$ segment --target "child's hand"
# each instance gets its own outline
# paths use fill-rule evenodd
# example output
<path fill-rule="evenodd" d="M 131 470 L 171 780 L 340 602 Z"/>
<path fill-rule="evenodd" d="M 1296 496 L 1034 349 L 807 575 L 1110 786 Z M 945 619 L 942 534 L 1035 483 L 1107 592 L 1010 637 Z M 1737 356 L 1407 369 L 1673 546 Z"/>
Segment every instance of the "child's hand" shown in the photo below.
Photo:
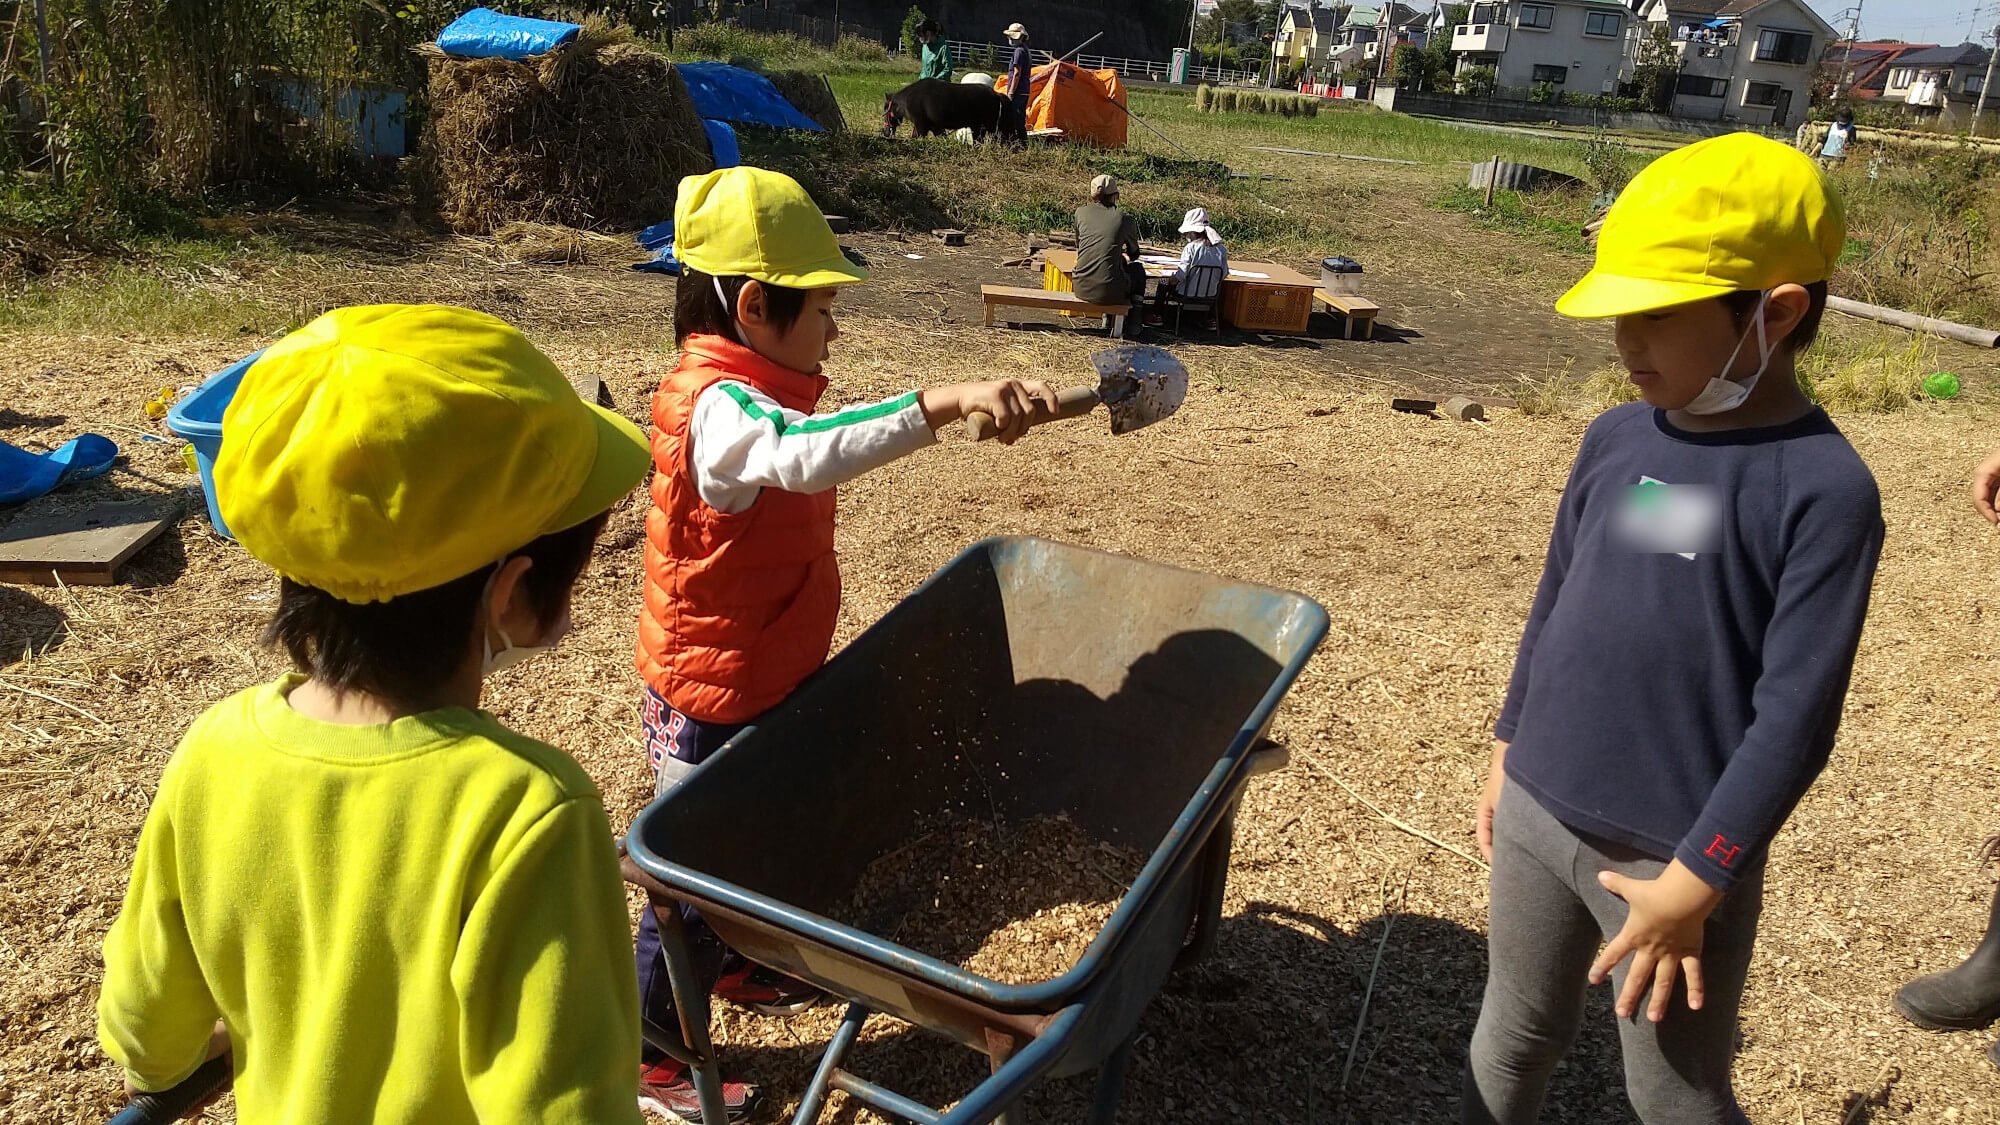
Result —
<path fill-rule="evenodd" d="M 1504 756 L 1509 744 L 1496 740 L 1489 768 L 1489 775 L 1484 789 L 1476 805 L 1475 822 L 1475 835 L 1481 855 L 1490 865 L 1493 857 L 1493 823 L 1505 779 Z"/>
<path fill-rule="evenodd" d="M 1615 1007 L 1619 1018 L 1630 1018 L 1649 982 L 1654 990 L 1646 1014 L 1655 1024 L 1665 1018 L 1677 971 L 1686 973 L 1688 1008 L 1701 1009 L 1705 997 L 1699 955 L 1703 944 L 1704 924 L 1723 896 L 1675 859 L 1658 878 L 1642 881 L 1607 871 L 1598 873 L 1599 884 L 1625 900 L 1631 908 L 1625 924 L 1592 965 L 1589 976 L 1591 984 L 1601 983 L 1628 954 L 1634 959 Z"/>
<path fill-rule="evenodd" d="M 231 1048 L 231 1040 L 226 1026 L 223 1021 L 217 1020 L 212 1030 L 209 1046 L 204 1059 L 205 1063 L 227 1053 Z M 230 1088 L 230 1083 L 224 1082 L 200 1101 L 189 1107 L 182 1116 L 185 1120 L 196 1120 Z M 136 1087 L 128 1076 L 124 1082 L 124 1090 L 128 1102 L 144 1093 Z"/>
<path fill-rule="evenodd" d="M 1977 467 L 1972 482 L 1972 496 L 1976 509 L 1990 523 L 2000 523 L 2000 510 L 1995 509 L 1995 493 L 2000 490 L 2000 450 L 1997 450 Z"/>
<path fill-rule="evenodd" d="M 1056 393 L 1045 381 L 1036 380 L 1003 379 L 984 382 L 964 383 L 920 392 L 919 400 L 929 425 L 934 431 L 977 411 L 993 417 L 997 439 L 1003 444 L 1011 444 L 1023 436 L 1037 415 L 1036 403 L 1042 404 L 1042 418 L 1053 416 L 1058 408 Z"/>

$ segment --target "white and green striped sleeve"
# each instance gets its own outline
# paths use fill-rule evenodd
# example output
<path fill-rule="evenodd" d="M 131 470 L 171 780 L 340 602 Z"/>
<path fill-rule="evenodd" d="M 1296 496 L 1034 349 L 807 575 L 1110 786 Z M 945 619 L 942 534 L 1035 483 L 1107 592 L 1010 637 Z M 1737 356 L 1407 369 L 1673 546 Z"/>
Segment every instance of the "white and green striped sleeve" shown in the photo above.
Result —
<path fill-rule="evenodd" d="M 827 414 L 810 415 L 782 407 L 768 395 L 742 382 L 724 381 L 710 386 L 697 400 L 691 426 L 691 467 L 700 497 L 715 510 L 730 513 L 746 510 L 764 487 L 813 494 L 834 487 L 937 441 L 928 427 L 916 392 Z"/>

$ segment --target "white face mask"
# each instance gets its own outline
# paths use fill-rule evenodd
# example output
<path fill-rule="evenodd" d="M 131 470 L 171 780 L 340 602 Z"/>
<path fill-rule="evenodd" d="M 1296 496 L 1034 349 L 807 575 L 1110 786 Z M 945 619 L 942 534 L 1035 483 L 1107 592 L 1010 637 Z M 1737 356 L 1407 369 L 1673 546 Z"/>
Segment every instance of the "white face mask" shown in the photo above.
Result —
<path fill-rule="evenodd" d="M 716 294 L 729 318 L 732 332 L 744 347 L 754 349 L 740 327 L 735 315 L 735 305 L 725 294 L 718 277 L 711 276 L 711 280 Z"/>
<path fill-rule="evenodd" d="M 1764 314 L 1770 293 L 1762 293 L 1753 314 L 1760 358 L 1756 371 L 1740 382 L 1732 381 L 1726 377 L 1750 334 L 1747 328 L 1723 365 L 1721 375 L 1711 378 L 1702 391 L 1691 401 L 1680 409 L 1689 414 L 1700 415 L 1720 414 L 1739 407 L 1749 396 L 1767 366 L 1774 349 L 1768 341 Z"/>
<path fill-rule="evenodd" d="M 481 678 L 487 678 L 502 670 L 513 667 L 554 648 L 570 629 L 571 623 L 567 610 L 546 639 L 534 644 L 517 645 L 506 632 L 491 624 L 490 600 L 494 582 L 500 570 L 497 566 L 483 589 L 480 600 L 480 606 L 488 621 L 482 632 L 482 657 Z M 499 631 L 503 647 L 497 651 L 492 647 L 491 634 Z"/>

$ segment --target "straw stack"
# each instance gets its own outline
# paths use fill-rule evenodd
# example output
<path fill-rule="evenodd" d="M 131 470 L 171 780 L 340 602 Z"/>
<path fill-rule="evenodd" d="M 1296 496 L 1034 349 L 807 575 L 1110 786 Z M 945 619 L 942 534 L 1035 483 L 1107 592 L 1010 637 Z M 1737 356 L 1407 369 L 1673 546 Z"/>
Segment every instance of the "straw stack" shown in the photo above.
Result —
<path fill-rule="evenodd" d="M 814 73 L 799 71 L 784 71 L 767 75 L 782 96 L 796 108 L 831 133 L 844 132 L 846 127 L 840 106 L 823 77 Z"/>
<path fill-rule="evenodd" d="M 422 137 L 418 174 L 446 222 L 461 233 L 486 233 L 516 221 L 592 229 L 633 229 L 671 215 L 679 179 L 714 167 L 706 136 L 682 78 L 665 58 L 631 41 L 622 30 L 591 26 L 564 47 L 523 61 L 457 58 L 426 44 L 431 110 Z"/>

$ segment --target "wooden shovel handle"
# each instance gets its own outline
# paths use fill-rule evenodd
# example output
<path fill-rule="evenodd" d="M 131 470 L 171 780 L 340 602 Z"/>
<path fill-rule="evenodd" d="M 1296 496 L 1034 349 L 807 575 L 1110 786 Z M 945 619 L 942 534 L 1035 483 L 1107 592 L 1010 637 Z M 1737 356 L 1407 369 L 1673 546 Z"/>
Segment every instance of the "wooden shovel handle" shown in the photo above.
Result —
<path fill-rule="evenodd" d="M 1100 403 L 1097 387 L 1092 386 L 1080 386 L 1057 391 L 1057 409 L 1052 413 L 1038 400 L 1034 400 L 1034 412 L 1029 421 L 1031 426 L 1053 421 L 1071 419 L 1088 413 Z M 992 416 L 982 411 L 973 411 L 965 417 L 967 435 L 975 442 L 989 439 L 998 432 Z"/>

